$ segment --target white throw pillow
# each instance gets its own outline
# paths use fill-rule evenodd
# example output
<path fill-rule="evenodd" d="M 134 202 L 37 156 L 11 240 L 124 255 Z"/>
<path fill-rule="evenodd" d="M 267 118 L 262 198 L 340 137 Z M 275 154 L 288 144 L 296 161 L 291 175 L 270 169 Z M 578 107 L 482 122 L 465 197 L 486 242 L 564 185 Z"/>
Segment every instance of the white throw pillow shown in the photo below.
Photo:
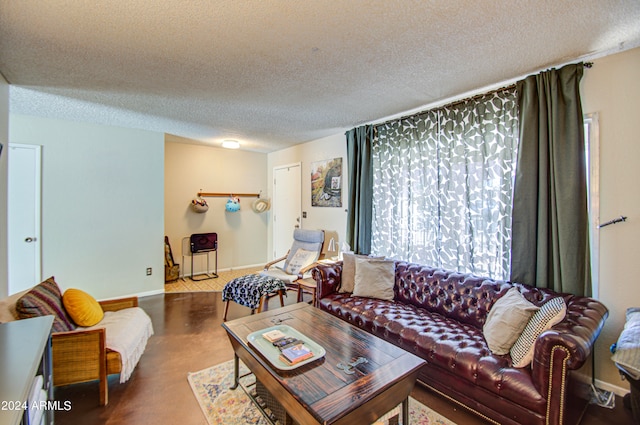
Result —
<path fill-rule="evenodd" d="M 285 269 L 285 272 L 292 275 L 297 275 L 300 271 L 302 269 L 312 264 L 317 258 L 318 253 L 316 251 L 312 251 L 299 248 L 292 257 Z"/>
<path fill-rule="evenodd" d="M 483 330 L 484 337 L 492 353 L 499 355 L 503 355 L 508 353 L 530 320 L 533 315 L 539 308 L 524 298 L 517 287 L 511 287 L 506 294 L 496 301 L 489 311 Z"/>
<path fill-rule="evenodd" d="M 533 359 L 535 343 L 539 335 L 564 319 L 566 312 L 566 303 L 562 297 L 558 297 L 550 300 L 546 303 L 534 314 L 518 339 L 510 350 L 513 366 L 517 368 L 526 367 L 531 363 Z"/>
<path fill-rule="evenodd" d="M 395 269 L 395 261 L 391 260 L 385 260 L 365 259 L 355 257 L 355 272 L 353 296 L 357 296 L 381 299 L 386 300 L 394 300 Z"/>

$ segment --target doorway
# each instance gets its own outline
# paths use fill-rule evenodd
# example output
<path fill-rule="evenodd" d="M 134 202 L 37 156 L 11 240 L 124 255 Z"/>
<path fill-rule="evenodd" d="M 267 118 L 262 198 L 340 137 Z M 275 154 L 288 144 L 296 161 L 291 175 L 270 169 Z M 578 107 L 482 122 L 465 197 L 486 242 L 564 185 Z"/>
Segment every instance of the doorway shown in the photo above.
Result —
<path fill-rule="evenodd" d="M 8 169 L 8 295 L 33 287 L 41 282 L 41 156 L 41 146 L 35 145 L 9 144 Z"/>
<path fill-rule="evenodd" d="M 273 169 L 273 192 L 274 196 L 273 203 L 273 259 L 279 258 L 285 255 L 291 246 L 293 239 L 293 229 L 301 227 L 301 163 L 277 167 Z"/>

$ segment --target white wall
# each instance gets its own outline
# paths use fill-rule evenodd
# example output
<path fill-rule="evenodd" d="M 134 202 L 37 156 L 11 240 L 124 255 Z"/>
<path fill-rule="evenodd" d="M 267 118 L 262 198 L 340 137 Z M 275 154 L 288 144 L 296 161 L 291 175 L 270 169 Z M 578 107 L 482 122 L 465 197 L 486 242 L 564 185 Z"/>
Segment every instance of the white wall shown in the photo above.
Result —
<path fill-rule="evenodd" d="M 164 210 L 163 193 L 164 135 L 160 133 L 11 114 L 9 140 L 13 143 L 42 145 L 42 260 L 43 279 L 53 275 L 63 290 L 71 287 L 83 289 L 98 299 L 110 298 L 133 294 L 148 294 L 162 292 L 164 288 L 164 256 L 163 242 Z M 153 276 L 145 276 L 146 267 L 153 267 Z"/>
<path fill-rule="evenodd" d="M 300 162 L 302 163 L 301 171 L 302 181 L 302 211 L 307 213 L 307 218 L 302 219 L 302 228 L 311 229 L 320 229 L 338 232 L 340 244 L 345 240 L 347 213 L 348 182 L 347 175 L 346 138 L 343 133 L 331 136 L 295 146 L 268 154 L 269 193 L 272 197 L 273 185 L 273 168 L 280 166 Z M 343 158 L 342 183 L 342 207 L 311 207 L 311 163 L 319 161 L 332 159 L 339 157 Z M 273 252 L 272 227 L 273 222 L 269 222 L 269 252 Z"/>
<path fill-rule="evenodd" d="M 0 298 L 8 296 L 8 281 L 7 248 L 8 244 L 7 237 L 7 168 L 8 149 L 9 105 L 9 85 L 0 73 L 0 142 L 4 147 L 0 157 Z"/>
<path fill-rule="evenodd" d="M 182 273 L 190 274 L 190 258 L 186 257 L 183 262 L 181 254 L 181 239 L 195 233 L 205 233 L 214 232 L 218 234 L 218 269 L 240 268 L 246 266 L 261 266 L 267 262 L 267 228 L 271 212 L 256 214 L 251 207 L 256 198 L 240 197 L 240 211 L 232 213 L 224 211 L 228 197 L 205 197 L 210 209 L 205 213 L 195 213 L 191 207 L 191 201 L 200 191 L 218 193 L 261 193 L 267 196 L 267 154 L 181 143 L 167 142 L 165 146 L 165 233 L 169 238 L 175 262 L 180 263 Z M 194 273 L 206 270 L 206 257 L 201 255 L 194 257 Z M 210 253 L 212 269 L 214 265 L 214 256 Z"/>
<path fill-rule="evenodd" d="M 640 180 L 640 168 L 637 163 L 640 158 L 640 142 L 638 120 L 640 116 L 640 78 L 640 47 L 594 61 L 594 67 L 586 70 L 582 80 L 582 92 L 583 108 L 585 113 L 599 112 L 600 143 L 600 223 L 625 215 L 629 218 L 626 222 L 605 227 L 599 230 L 600 241 L 599 282 L 600 288 L 599 299 L 609 308 L 610 315 L 596 345 L 596 378 L 611 384 L 627 387 L 626 381 L 622 382 L 614 364 L 610 359 L 609 346 L 616 341 L 625 322 L 625 310 L 629 307 L 640 307 L 640 260 L 638 243 L 640 239 L 640 194 L 637 185 Z"/>

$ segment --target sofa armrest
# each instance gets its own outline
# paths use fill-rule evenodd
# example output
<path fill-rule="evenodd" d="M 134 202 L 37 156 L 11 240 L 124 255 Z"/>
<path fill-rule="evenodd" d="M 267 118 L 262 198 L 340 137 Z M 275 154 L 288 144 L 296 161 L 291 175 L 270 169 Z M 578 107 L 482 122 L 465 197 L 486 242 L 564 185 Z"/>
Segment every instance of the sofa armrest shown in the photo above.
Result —
<path fill-rule="evenodd" d="M 129 297 L 127 298 L 115 299 L 111 300 L 99 301 L 99 303 L 104 311 L 116 311 L 128 308 L 138 307 L 138 297 Z"/>
<path fill-rule="evenodd" d="M 608 314 L 607 308 L 600 302 L 592 298 L 573 296 L 569 295 L 564 298 L 567 304 L 567 312 L 564 320 L 540 335 L 536 341 L 532 369 L 532 378 L 536 387 L 542 394 L 549 395 L 554 386 L 559 390 L 565 385 L 566 370 L 576 370 L 582 367 L 591 354 L 594 344 L 600 333 Z"/>
<path fill-rule="evenodd" d="M 318 300 L 332 293 L 337 292 L 341 282 L 342 261 L 327 264 L 319 263 L 312 270 L 312 278 L 316 281 L 317 287 L 316 296 Z"/>

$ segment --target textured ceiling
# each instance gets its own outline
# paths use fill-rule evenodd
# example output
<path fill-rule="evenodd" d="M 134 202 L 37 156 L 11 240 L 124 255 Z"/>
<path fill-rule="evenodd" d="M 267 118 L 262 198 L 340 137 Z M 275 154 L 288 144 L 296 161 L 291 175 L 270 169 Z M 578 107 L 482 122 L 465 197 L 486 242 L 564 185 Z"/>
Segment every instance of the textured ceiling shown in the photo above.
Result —
<path fill-rule="evenodd" d="M 396 115 L 581 58 L 587 59 L 640 45 L 640 0 L 540 0 L 536 1 L 458 0 L 321 0 L 313 1 L 183 0 L 161 1 L 139 0 L 0 0 L 0 71 L 11 85 L 10 108 L 12 112 L 167 132 L 175 140 L 193 139 L 217 146 L 224 139 L 237 139 L 245 149 L 267 152 L 341 132 L 356 125 Z"/>

